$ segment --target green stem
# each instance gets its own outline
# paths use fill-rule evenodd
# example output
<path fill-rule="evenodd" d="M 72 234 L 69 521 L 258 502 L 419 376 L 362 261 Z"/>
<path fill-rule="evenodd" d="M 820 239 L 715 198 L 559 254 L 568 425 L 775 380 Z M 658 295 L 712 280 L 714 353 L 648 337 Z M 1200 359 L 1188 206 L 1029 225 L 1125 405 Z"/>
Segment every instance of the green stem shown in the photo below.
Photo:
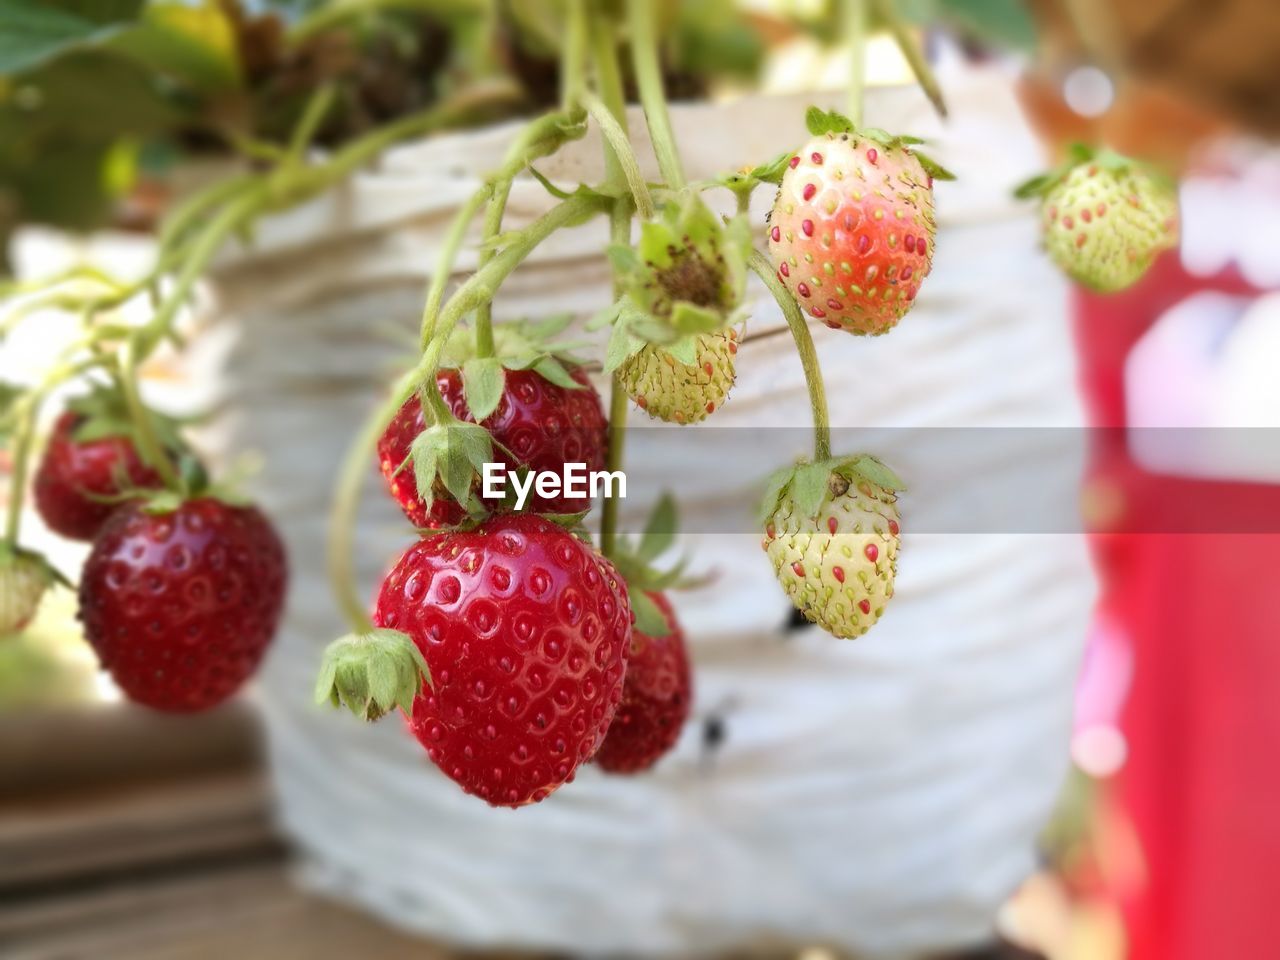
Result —
<path fill-rule="evenodd" d="M 21 522 L 31 448 L 34 442 L 36 421 L 42 397 L 41 393 L 37 392 L 28 396 L 25 401 L 29 408 L 23 411 L 13 442 L 13 459 L 10 480 L 10 488 L 4 542 L 13 547 L 17 546 Z"/>
<path fill-rule="evenodd" d="M 306 105 L 302 115 L 292 132 L 284 159 L 284 163 L 297 164 L 303 161 L 305 151 L 311 143 L 331 108 L 337 93 L 336 86 L 331 81 L 313 92 Z"/>
<path fill-rule="evenodd" d="M 139 340 L 130 337 L 121 347 L 119 361 L 119 383 L 130 417 L 134 424 L 138 451 L 143 460 L 159 474 L 166 487 L 173 490 L 180 490 L 181 482 L 171 460 L 157 436 L 150 413 L 142 401 L 139 390 L 138 366 L 139 360 Z"/>
<path fill-rule="evenodd" d="M 582 103 L 599 126 L 613 156 L 620 168 L 635 201 L 636 209 L 642 219 L 651 220 L 655 213 L 653 202 L 626 130 L 604 102 L 594 94 L 584 93 Z"/>
<path fill-rule="evenodd" d="M 425 350 L 434 335 L 444 292 L 452 275 L 457 254 L 464 242 L 467 229 L 479 210 L 490 196 L 491 187 L 487 184 L 472 195 L 458 212 L 443 242 L 429 283 L 420 324 L 420 347 Z"/>
<path fill-rule="evenodd" d="M 585 0 L 568 0 L 567 21 L 561 75 L 561 96 L 562 108 L 567 112 L 580 102 L 581 95 L 586 91 L 585 68 L 587 37 L 587 20 Z"/>
<path fill-rule="evenodd" d="M 684 188 L 685 179 L 669 116 L 657 48 L 654 19 L 656 5 L 648 0 L 628 0 L 627 7 L 633 65 L 638 89 L 653 147 L 662 175 L 668 186 L 675 192 Z"/>
<path fill-rule="evenodd" d="M 495 186 L 487 204 L 482 233 L 482 242 L 489 244 L 499 235 L 513 183 L 512 178 L 507 178 Z M 476 311 L 475 324 L 476 357 L 486 358 L 495 356 L 495 346 L 492 322 L 492 300 L 481 305 Z M 491 246 L 484 246 L 480 252 L 478 266 L 483 267 L 492 259 L 495 253 Z"/>
<path fill-rule="evenodd" d="M 625 156 L 630 155 L 634 159 L 627 130 L 625 99 L 615 41 L 608 24 L 601 16 L 592 21 L 592 38 L 600 93 L 599 104 L 607 110 L 609 117 L 621 132 L 626 148 L 621 151 L 606 135 L 605 146 L 606 184 L 616 189 L 627 179 Z M 612 472 L 621 470 L 625 461 L 625 443 L 628 397 L 616 373 L 611 379 L 606 470 Z M 600 533 L 601 552 L 607 557 L 615 556 L 618 545 L 617 535 L 619 500 L 611 497 L 603 500 Z M 619 245 L 630 245 L 631 212 L 625 200 L 619 198 L 612 202 L 610 224 L 611 243 Z M 615 299 L 622 294 L 620 279 L 615 273 L 613 293 Z"/>
<path fill-rule="evenodd" d="M 867 26 L 867 11 L 866 0 L 843 0 L 842 7 L 843 31 L 846 42 L 849 48 L 850 72 L 848 95 L 848 117 L 856 127 L 861 127 L 863 122 L 863 107 L 866 66 L 865 61 L 865 38 Z"/>
<path fill-rule="evenodd" d="M 779 305 L 791 331 L 801 362 L 809 392 L 814 432 L 814 462 L 830 459 L 831 455 L 829 416 L 822 374 L 815 346 L 806 322 L 796 302 L 777 277 L 769 260 L 758 251 L 753 251 L 749 259 L 749 266 L 762 280 Z"/>

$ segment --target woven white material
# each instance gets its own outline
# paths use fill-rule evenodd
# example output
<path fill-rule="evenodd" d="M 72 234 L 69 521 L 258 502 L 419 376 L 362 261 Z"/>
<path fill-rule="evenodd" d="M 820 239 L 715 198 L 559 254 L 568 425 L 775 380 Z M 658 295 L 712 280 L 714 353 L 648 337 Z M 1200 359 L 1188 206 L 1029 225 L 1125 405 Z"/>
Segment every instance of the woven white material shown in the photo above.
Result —
<path fill-rule="evenodd" d="M 372 727 L 310 705 L 319 652 L 342 629 L 323 576 L 324 519 L 336 462 L 395 367 L 398 347 L 379 332 L 412 326 L 419 312 L 424 272 L 455 207 L 498 160 L 514 126 L 402 147 L 334 196 L 265 226 L 253 255 L 223 262 L 215 284 L 222 312 L 241 330 L 227 367 L 237 442 L 270 451 L 259 492 L 289 542 L 294 581 L 287 619 L 260 681 L 284 826 L 308 857 L 308 881 L 404 927 L 467 944 L 681 955 L 746 944 L 831 942 L 881 957 L 985 939 L 998 906 L 1033 866 L 1033 843 L 1064 776 L 1073 684 L 1093 592 L 1082 542 L 1074 536 L 912 534 L 908 495 L 897 597 L 876 629 L 858 642 L 836 641 L 814 629 L 783 633 L 789 607 L 753 534 L 691 536 L 700 564 L 721 571 L 715 587 L 675 597 L 696 660 L 697 716 L 677 749 L 649 776 L 612 780 L 590 767 L 544 804 L 516 812 L 489 809 L 438 774 L 394 718 Z M 839 426 L 1077 426 L 1063 283 L 1037 250 L 1034 218 L 1008 200 L 1008 187 L 1041 163 L 1001 74 L 949 75 L 953 123 L 943 132 L 914 91 L 877 92 L 868 109 L 877 126 L 938 137 L 935 153 L 963 179 L 936 191 L 941 223 L 934 271 L 901 328 L 876 341 L 815 329 Z M 673 119 L 693 178 L 768 158 L 804 137 L 801 99 L 676 108 Z M 609 298 L 601 223 L 555 236 L 505 287 L 498 317 L 596 311 Z M 809 412 L 799 362 L 782 339 L 751 339 L 739 353 L 740 381 L 714 425 L 805 425 Z M 361 528 L 360 571 L 368 591 L 412 534 L 371 476 Z M 740 507 L 758 494 L 758 477 L 709 476 L 703 494 L 681 504 L 687 514 Z M 594 137 L 541 168 L 564 182 L 599 172 Z M 551 202 L 533 181 L 518 182 L 509 207 L 512 226 L 528 221 Z M 756 284 L 752 335 L 783 326 L 778 310 Z M 723 713 L 727 740 L 709 760 L 701 752 L 702 718 Z M 1005 466 L 977 463 L 952 477 L 957 498 L 981 493 L 984 472 Z M 762 450 L 761 477 L 793 452 Z M 646 491 L 646 464 L 632 458 L 633 490 Z M 755 215 L 760 224 L 771 199 L 761 190 Z M 650 433 L 631 453 L 657 449 Z"/>

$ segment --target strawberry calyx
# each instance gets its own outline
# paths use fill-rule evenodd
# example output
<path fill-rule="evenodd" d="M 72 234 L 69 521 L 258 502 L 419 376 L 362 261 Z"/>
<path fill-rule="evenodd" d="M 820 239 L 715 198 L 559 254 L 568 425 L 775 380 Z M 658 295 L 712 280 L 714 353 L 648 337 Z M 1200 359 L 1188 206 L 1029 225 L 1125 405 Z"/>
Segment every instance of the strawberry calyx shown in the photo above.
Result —
<path fill-rule="evenodd" d="M 457 330 L 450 338 L 442 354 L 442 366 L 459 368 L 467 408 L 477 422 L 484 420 L 498 408 L 505 385 L 505 371 L 531 370 L 550 383 L 568 390 L 583 390 L 585 385 L 572 377 L 571 369 L 584 365 L 584 361 L 574 354 L 575 350 L 587 345 L 585 340 L 559 341 L 554 340 L 572 321 L 572 314 L 559 314 L 537 321 L 526 320 L 497 326 L 494 331 L 494 356 L 481 356 L 476 354 L 474 338 L 467 331 Z"/>
<path fill-rule="evenodd" d="M 70 399 L 65 407 L 77 417 L 70 438 L 78 443 L 88 443 L 104 439 L 119 438 L 127 440 L 136 448 L 142 447 L 138 424 L 133 417 L 122 393 L 114 387 L 96 383 L 88 393 Z M 147 413 L 152 431 L 164 450 L 176 460 L 190 451 L 181 432 L 184 421 L 148 408 Z"/>
<path fill-rule="evenodd" d="M 828 494 L 841 495 L 851 486 L 865 482 L 892 492 L 904 491 L 906 486 L 896 473 L 877 458 L 868 454 L 855 454 L 815 462 L 803 461 L 775 472 L 768 480 L 759 515 L 760 523 L 766 522 L 785 498 L 800 515 L 807 518 L 815 518 Z"/>
<path fill-rule="evenodd" d="M 901 149 L 913 156 L 934 180 L 954 181 L 955 175 L 933 159 L 915 148 L 927 142 L 922 138 L 905 134 L 891 134 L 879 128 L 871 127 L 858 127 L 850 119 L 835 111 L 827 111 L 812 105 L 806 112 L 806 126 L 814 137 L 826 134 L 845 134 L 868 139 L 887 149 Z M 786 167 L 785 162 L 776 175 L 778 179 L 769 182 L 780 183 Z"/>
<path fill-rule="evenodd" d="M 723 221 L 693 191 L 674 195 L 664 203 L 659 216 L 642 224 L 636 247 L 614 244 L 606 249 L 624 294 L 587 325 L 592 330 L 611 324 L 613 329 L 605 368 L 611 370 L 648 344 L 660 345 L 678 357 L 691 354 L 697 336 L 725 329 L 743 321 L 747 263 L 751 250 L 751 231 L 746 217 L 740 214 Z"/>
<path fill-rule="evenodd" d="M 678 527 L 678 519 L 675 501 L 670 494 L 664 493 L 655 506 L 639 538 L 618 537 L 609 559 L 627 584 L 637 631 L 651 637 L 667 636 L 671 631 L 667 619 L 659 607 L 648 595 L 671 589 L 689 589 L 706 584 L 706 578 L 686 576 L 688 557 L 682 557 L 671 567 L 662 570 L 654 562 L 674 545 Z"/>
<path fill-rule="evenodd" d="M 1148 163 L 1119 153 L 1108 148 L 1077 142 L 1068 147 L 1067 156 L 1062 163 L 1051 169 L 1031 177 L 1014 188 L 1013 196 L 1018 199 L 1042 198 L 1067 178 L 1073 170 L 1087 163 L 1118 175 L 1128 172 L 1137 172 L 1168 185 L 1173 185 L 1173 179 L 1162 171 Z"/>
<path fill-rule="evenodd" d="M 430 670 L 420 650 L 408 635 L 400 631 L 386 628 L 372 628 L 365 632 L 348 634 L 332 642 L 325 651 L 315 690 L 315 703 L 320 704 L 327 702 L 336 707 L 345 707 L 357 716 L 369 721 L 376 721 L 397 707 L 407 716 L 411 714 L 414 698 L 431 683 Z"/>
<path fill-rule="evenodd" d="M 34 616 L 46 590 L 53 585 L 72 586 L 69 580 L 62 574 L 40 553 L 6 542 L 0 542 L 0 638 L 21 631 Z"/>

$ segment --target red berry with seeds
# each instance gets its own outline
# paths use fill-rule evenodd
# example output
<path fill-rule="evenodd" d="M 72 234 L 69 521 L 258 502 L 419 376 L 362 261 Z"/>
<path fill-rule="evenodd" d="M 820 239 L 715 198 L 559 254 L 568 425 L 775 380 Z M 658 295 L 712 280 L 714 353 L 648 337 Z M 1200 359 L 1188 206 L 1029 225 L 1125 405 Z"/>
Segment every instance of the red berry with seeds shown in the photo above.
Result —
<path fill-rule="evenodd" d="M 525 466 L 531 470 L 562 473 L 565 463 L 584 463 L 588 471 L 603 469 L 608 427 L 599 396 L 581 367 L 570 367 L 569 376 L 582 387 L 574 390 L 553 383 L 532 369 L 506 369 L 502 394 L 495 411 L 481 422 L 495 440 L 495 457 L 512 469 Z M 423 528 L 438 528 L 458 523 L 465 517 L 464 511 L 439 484 L 429 510 L 417 491 L 412 463 L 407 462 L 414 439 L 426 428 L 418 396 L 409 399 L 389 424 L 378 443 L 378 462 L 391 494 L 414 525 Z M 461 372 L 448 367 L 437 373 L 437 386 L 454 416 L 474 423 L 465 399 Z M 568 515 L 588 509 L 588 498 L 560 495 L 546 499 L 531 491 L 526 510 Z M 514 462 L 502 449 L 514 453 Z"/>
<path fill-rule="evenodd" d="M 285 551 L 272 525 L 259 510 L 207 497 L 187 500 L 169 512 L 152 512 L 138 503 L 121 508 L 102 528 L 84 567 L 80 585 L 80 614 L 87 638 L 107 670 L 130 699 L 156 709 L 173 712 L 192 712 L 210 708 L 229 698 L 256 669 L 276 630 L 286 587 Z"/>
<path fill-rule="evenodd" d="M 68 410 L 58 418 L 33 482 L 33 490 L 36 507 L 47 526 L 56 533 L 72 539 L 91 540 L 106 521 L 121 505 L 118 498 L 125 489 L 159 489 L 163 484 L 159 475 L 143 462 L 130 437 L 121 435 L 85 440 L 76 439 L 76 432 L 84 420 L 79 414 Z"/>
<path fill-rule="evenodd" d="M 769 246 L 778 274 L 805 312 L 831 326 L 858 334 L 885 334 L 910 308 L 932 264 L 935 230 L 932 177 L 950 175 L 910 149 L 914 138 L 892 138 L 877 131 L 857 132 L 838 115 L 820 114 L 816 127 L 811 115 L 810 128 L 817 135 L 797 153 L 783 175 L 770 220 Z"/>
<path fill-rule="evenodd" d="M 663 593 L 654 591 L 647 593 L 666 621 L 667 633 L 653 637 L 633 629 L 630 655 L 620 707 L 595 758 L 596 764 L 609 773 L 633 773 L 648 769 L 677 743 L 688 716 L 692 701 L 692 682 L 684 637 L 669 601 Z"/>
<path fill-rule="evenodd" d="M 418 648 L 429 667 L 430 682 L 413 701 L 409 726 L 433 762 L 465 790 L 495 805 L 515 807 L 541 800 L 573 778 L 578 767 L 595 753 L 618 709 L 630 645 L 632 617 L 626 587 L 609 562 L 560 526 L 530 513 L 498 515 L 472 530 L 425 537 L 407 551 L 381 584 L 374 617 L 377 627 L 404 632 Z"/>

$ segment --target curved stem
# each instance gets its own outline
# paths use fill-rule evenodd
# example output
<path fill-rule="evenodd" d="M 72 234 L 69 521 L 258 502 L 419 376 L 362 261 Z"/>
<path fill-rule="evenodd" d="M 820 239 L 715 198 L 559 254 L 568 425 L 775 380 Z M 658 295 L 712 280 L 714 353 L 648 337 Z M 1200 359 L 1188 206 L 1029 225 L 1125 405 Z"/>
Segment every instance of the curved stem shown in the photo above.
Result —
<path fill-rule="evenodd" d="M 294 164 L 302 162 L 306 149 L 311 143 L 329 112 L 337 95 L 337 89 L 332 81 L 315 90 L 308 101 L 300 118 L 292 132 L 283 162 Z"/>
<path fill-rule="evenodd" d="M 749 266 L 762 280 L 781 308 L 792 334 L 802 364 L 810 399 L 814 431 L 814 462 L 830 459 L 831 455 L 829 416 L 823 380 L 816 349 L 806 322 L 795 300 L 778 279 L 769 260 L 758 251 L 753 251 L 749 259 Z"/>
<path fill-rule="evenodd" d="M 634 159 L 626 126 L 625 98 L 614 38 L 603 18 L 596 16 L 592 23 L 592 39 L 600 91 L 600 104 L 621 133 L 627 149 L 620 151 L 607 136 L 605 150 L 606 184 L 618 188 L 627 178 L 625 158 L 628 154 Z M 610 392 L 608 441 L 606 453 L 606 470 L 610 472 L 621 470 L 625 461 L 625 441 L 628 397 L 616 373 L 611 380 Z M 601 552 L 607 557 L 615 556 L 617 546 L 618 498 L 609 497 L 603 500 L 600 533 Z M 621 197 L 612 202 L 610 229 L 611 243 L 619 245 L 628 245 L 630 241 L 631 213 L 629 206 Z M 616 299 L 621 293 L 621 284 L 615 273 L 613 294 Z"/>
<path fill-rule="evenodd" d="M 10 489 L 4 539 L 4 543 L 16 547 L 18 542 L 31 448 L 34 442 L 36 421 L 42 397 L 41 393 L 37 392 L 30 395 L 25 401 L 29 408 L 23 411 L 19 427 L 15 434 L 13 444 L 13 457 L 10 480 Z"/>
<path fill-rule="evenodd" d="M 420 345 L 423 350 L 433 338 L 445 289 L 452 274 L 455 260 L 465 238 L 466 232 L 475 215 L 490 196 L 490 188 L 487 184 L 475 192 L 459 210 L 443 242 L 429 283 L 420 324 Z"/>
<path fill-rule="evenodd" d="M 180 481 L 172 462 L 166 453 L 156 434 L 150 413 L 142 401 L 139 390 L 138 370 L 139 356 L 139 340 L 130 337 L 121 347 L 119 361 L 121 391 L 135 428 L 138 450 L 144 462 L 154 469 L 169 489 L 179 489 Z"/>
<path fill-rule="evenodd" d="M 589 92 L 583 94 L 583 105 L 598 125 L 619 167 L 634 198 L 638 214 L 645 220 L 652 219 L 655 213 L 653 202 L 626 130 L 604 102 L 598 97 Z"/>
<path fill-rule="evenodd" d="M 684 187 L 685 179 L 668 112 L 657 48 L 654 20 L 654 4 L 647 0 L 628 0 L 627 7 L 633 65 L 638 89 L 655 155 L 664 179 L 671 189 L 677 191 Z"/>
<path fill-rule="evenodd" d="M 865 75 L 865 38 L 867 22 L 867 0 L 843 0 L 841 9 L 844 38 L 849 48 L 850 72 L 848 95 L 848 117 L 856 127 L 862 127 Z"/>

